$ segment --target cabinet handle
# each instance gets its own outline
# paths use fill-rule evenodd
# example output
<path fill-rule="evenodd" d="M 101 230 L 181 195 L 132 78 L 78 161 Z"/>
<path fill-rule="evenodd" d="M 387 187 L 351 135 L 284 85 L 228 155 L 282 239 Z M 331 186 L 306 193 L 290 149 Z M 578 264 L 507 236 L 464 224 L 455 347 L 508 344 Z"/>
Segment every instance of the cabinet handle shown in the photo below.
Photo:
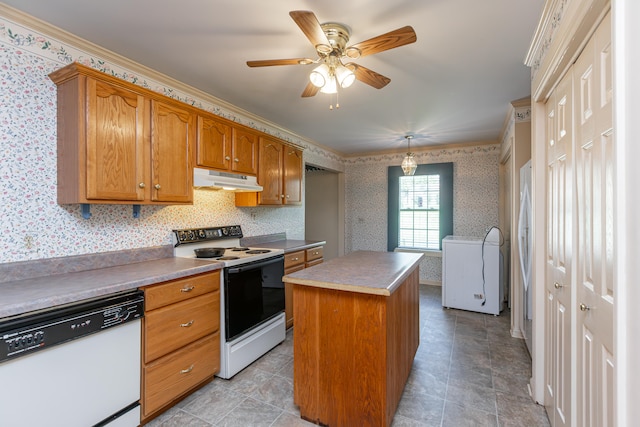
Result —
<path fill-rule="evenodd" d="M 191 291 L 196 288 L 194 287 L 196 286 L 191 286 L 187 287 L 185 286 L 184 288 L 180 289 L 180 292 L 186 293 Z"/>
<path fill-rule="evenodd" d="M 580 310 L 584 312 L 589 310 L 592 308 L 583 303 L 582 302 L 579 306 Z"/>
<path fill-rule="evenodd" d="M 161 185 L 160 184 L 157 184 L 153 187 L 157 190 L 160 190 L 161 189 Z"/>
<path fill-rule="evenodd" d="M 194 366 L 194 364 L 191 365 L 191 366 L 186 369 L 181 370 L 180 372 L 181 374 L 185 374 L 191 372 L 193 370 Z"/>
<path fill-rule="evenodd" d="M 231 159 L 230 156 L 226 156 L 225 159 L 226 160 L 230 160 Z"/>
<path fill-rule="evenodd" d="M 313 255 L 318 255 L 319 253 L 320 252 L 317 251 L 313 252 Z"/>
<path fill-rule="evenodd" d="M 557 282 L 555 282 L 554 285 L 555 289 L 559 289 L 564 287 L 565 286 Z"/>
<path fill-rule="evenodd" d="M 140 182 L 139 184 L 139 188 L 145 188 L 146 186 L 144 182 Z"/>
<path fill-rule="evenodd" d="M 286 198 L 288 199 L 291 197 L 288 195 L 286 195 Z"/>
<path fill-rule="evenodd" d="M 193 320 L 189 321 L 190 322 L 180 324 L 181 327 L 188 327 L 192 326 L 192 325 L 194 322 L 194 320 Z"/>
<path fill-rule="evenodd" d="M 296 261 L 300 259 L 296 257 L 297 258 L 292 258 L 292 261 Z"/>
<path fill-rule="evenodd" d="M 283 194 L 282 193 L 280 197 L 284 199 L 285 195 Z"/>
<path fill-rule="evenodd" d="M 240 161 L 238 160 L 240 159 L 236 158 L 235 157 L 234 162 L 238 163 Z"/>

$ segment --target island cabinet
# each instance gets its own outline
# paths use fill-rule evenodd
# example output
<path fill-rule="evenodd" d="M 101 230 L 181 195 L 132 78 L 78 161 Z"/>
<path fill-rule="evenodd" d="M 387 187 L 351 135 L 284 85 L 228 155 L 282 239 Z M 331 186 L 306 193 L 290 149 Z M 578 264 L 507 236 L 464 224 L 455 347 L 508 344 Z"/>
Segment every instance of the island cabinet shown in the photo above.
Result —
<path fill-rule="evenodd" d="M 263 192 L 250 192 L 236 193 L 236 206 L 281 205 L 296 205 L 302 203 L 302 151 L 292 146 L 284 144 L 275 138 L 267 136 L 260 136 L 259 140 L 258 169 L 257 181 L 263 188 Z"/>
<path fill-rule="evenodd" d="M 197 123 L 196 165 L 200 167 L 233 173 L 257 176 L 258 164 L 258 134 L 242 125 L 236 124 L 214 115 L 200 112 L 198 116 Z"/>
<path fill-rule="evenodd" d="M 145 293 L 145 316 L 143 320 L 142 386 L 141 401 L 143 423 L 154 417 L 174 403 L 213 378 L 220 367 L 220 270 L 142 288 Z"/>
<path fill-rule="evenodd" d="M 57 114 L 58 204 L 78 203 L 143 204 L 188 204 L 193 202 L 191 152 L 196 133 L 196 113 L 189 106 L 143 88 L 74 62 L 48 75 L 57 86 Z"/>
<path fill-rule="evenodd" d="M 300 250 L 285 253 L 284 265 L 285 267 L 284 271 L 285 275 L 319 264 L 323 262 L 323 246 L 316 246 L 304 250 Z M 293 326 L 294 322 L 293 311 L 293 285 L 289 283 L 285 283 L 285 310 L 286 328 L 288 329 Z"/>
<path fill-rule="evenodd" d="M 294 331 L 294 403 L 299 406 L 301 417 L 316 424 L 335 427 L 346 426 L 390 426 L 410 372 L 419 341 L 419 312 L 418 265 L 422 254 L 357 251 L 325 262 L 319 266 L 285 275 L 282 281 L 293 285 L 294 316 L 296 321 Z"/>

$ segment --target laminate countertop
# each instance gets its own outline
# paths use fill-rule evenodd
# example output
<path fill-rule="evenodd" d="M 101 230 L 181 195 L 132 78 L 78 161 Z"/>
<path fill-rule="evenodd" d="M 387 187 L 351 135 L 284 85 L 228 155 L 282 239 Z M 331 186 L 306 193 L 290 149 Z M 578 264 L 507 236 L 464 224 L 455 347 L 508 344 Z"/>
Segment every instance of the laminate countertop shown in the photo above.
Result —
<path fill-rule="evenodd" d="M 315 266 L 284 276 L 282 280 L 286 283 L 354 292 L 390 296 L 395 290 L 418 265 L 424 255 L 419 253 L 384 252 L 366 251 L 355 251 L 341 257 L 331 259 Z"/>
<path fill-rule="evenodd" d="M 134 289 L 144 286 L 216 270 L 223 267 L 223 263 L 194 259 L 169 257 L 147 261 L 95 269 L 16 280 L 0 283 L 0 322 L 3 318 L 97 297 Z"/>

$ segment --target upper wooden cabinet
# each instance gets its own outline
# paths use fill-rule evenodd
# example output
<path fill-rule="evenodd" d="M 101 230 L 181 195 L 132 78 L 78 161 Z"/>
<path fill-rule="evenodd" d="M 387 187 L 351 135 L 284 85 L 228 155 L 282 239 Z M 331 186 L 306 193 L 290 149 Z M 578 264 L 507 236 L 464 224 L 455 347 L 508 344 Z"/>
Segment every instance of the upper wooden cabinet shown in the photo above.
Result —
<path fill-rule="evenodd" d="M 197 132 L 196 165 L 205 168 L 248 175 L 257 175 L 257 167 L 258 134 L 254 131 L 211 114 L 199 113 L 197 120 Z"/>
<path fill-rule="evenodd" d="M 50 78 L 58 87 L 57 127 L 58 147 L 58 203 L 188 204 L 193 202 L 193 180 L 191 164 L 191 152 L 196 136 L 196 113 L 189 106 L 138 86 L 79 64 L 73 63 L 50 74 Z"/>
<path fill-rule="evenodd" d="M 258 144 L 259 134 L 255 131 L 240 125 L 234 125 L 232 129 L 232 148 L 231 146 L 232 160 L 231 171 L 237 173 L 251 175 L 255 176 L 258 172 Z"/>
<path fill-rule="evenodd" d="M 236 193 L 236 206 L 278 205 L 299 204 L 302 200 L 302 151 L 294 147 L 282 143 L 273 137 L 261 136 L 259 142 L 259 155 L 258 182 L 263 188 L 263 192 L 253 193 Z"/>
<path fill-rule="evenodd" d="M 197 120 L 196 165 L 201 167 L 222 170 L 230 170 L 231 160 L 231 126 L 225 122 L 219 120 L 212 116 L 199 114 Z"/>

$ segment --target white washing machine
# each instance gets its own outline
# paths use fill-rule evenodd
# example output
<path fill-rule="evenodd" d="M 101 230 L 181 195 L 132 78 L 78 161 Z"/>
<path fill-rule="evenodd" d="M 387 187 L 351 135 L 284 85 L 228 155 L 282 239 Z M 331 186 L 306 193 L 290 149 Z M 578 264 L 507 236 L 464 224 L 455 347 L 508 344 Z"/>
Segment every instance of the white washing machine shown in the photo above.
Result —
<path fill-rule="evenodd" d="M 504 293 L 503 260 L 500 250 L 500 231 L 494 227 L 487 234 L 484 238 L 474 238 L 459 236 L 446 236 L 443 240 L 442 293 L 442 307 L 452 308 L 497 315 L 504 309 Z"/>

